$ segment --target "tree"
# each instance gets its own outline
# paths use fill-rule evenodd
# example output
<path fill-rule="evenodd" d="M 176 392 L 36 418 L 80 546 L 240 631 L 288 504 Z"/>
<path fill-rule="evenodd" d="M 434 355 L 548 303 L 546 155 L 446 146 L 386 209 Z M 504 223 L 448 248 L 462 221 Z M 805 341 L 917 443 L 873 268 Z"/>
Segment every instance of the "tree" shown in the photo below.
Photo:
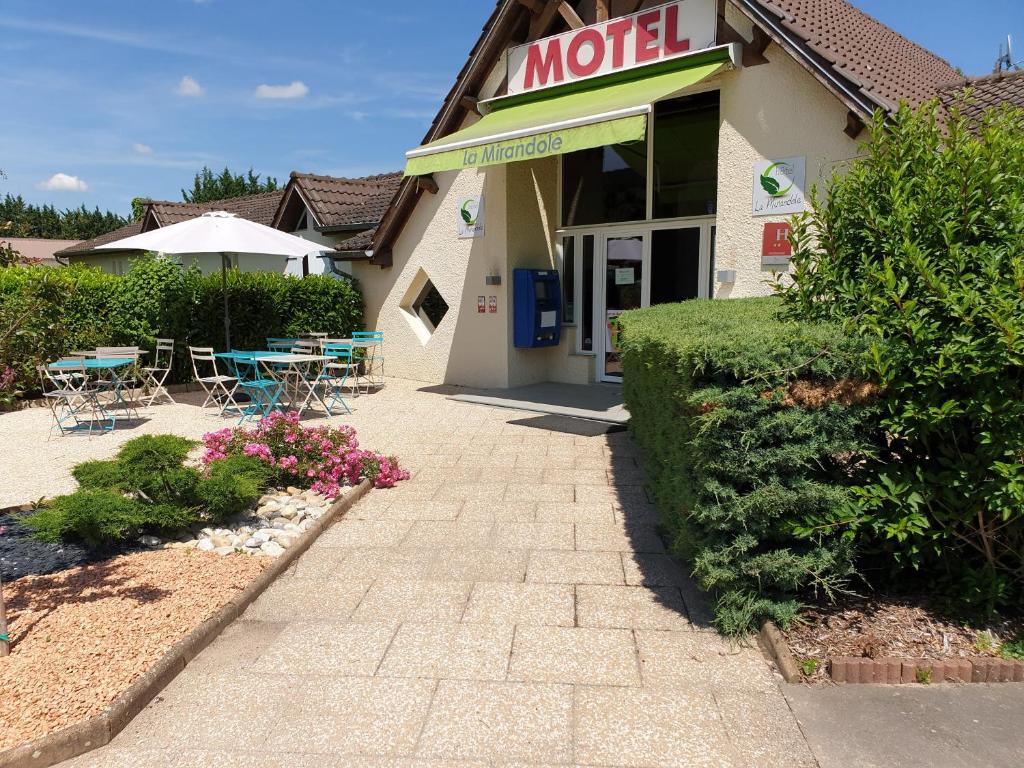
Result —
<path fill-rule="evenodd" d="M 880 115 L 874 120 L 865 156 L 829 182 L 825 201 L 794 220 L 793 284 L 781 289 L 786 306 L 796 318 L 833 319 L 871 342 L 863 369 L 885 392 L 884 428 L 889 436 L 889 452 L 874 469 L 874 479 L 858 491 L 862 519 L 900 563 L 945 579 L 959 600 L 988 610 L 1020 605 L 1024 592 L 1024 338 L 1024 160 L 1024 110 L 992 109 L 977 121 L 956 109 L 943 121 L 934 102 L 914 111 L 904 108 L 889 120 Z"/>
<path fill-rule="evenodd" d="M 200 203 L 223 199 L 239 197 L 260 193 L 278 190 L 278 182 L 276 178 L 268 176 L 265 181 L 250 168 L 246 174 L 233 174 L 226 166 L 220 174 L 215 176 L 211 168 L 205 167 L 194 178 L 192 191 L 182 189 L 183 201 L 190 203 Z"/>
<path fill-rule="evenodd" d="M 90 239 L 125 225 L 128 221 L 123 217 L 110 211 L 102 212 L 98 207 L 90 211 L 83 205 L 78 208 L 61 211 L 51 205 L 38 205 L 26 203 L 23 197 L 6 194 L 0 202 L 0 223 L 10 223 L 5 235 L 12 237 L 64 239 L 80 241 Z"/>

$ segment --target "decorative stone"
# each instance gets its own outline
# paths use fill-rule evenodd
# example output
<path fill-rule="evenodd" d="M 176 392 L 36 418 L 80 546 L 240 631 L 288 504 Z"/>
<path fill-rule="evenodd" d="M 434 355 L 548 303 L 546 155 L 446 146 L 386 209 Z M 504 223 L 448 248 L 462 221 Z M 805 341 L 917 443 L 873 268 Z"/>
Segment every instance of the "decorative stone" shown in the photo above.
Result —
<path fill-rule="evenodd" d="M 251 537 L 244 542 L 244 547 L 249 548 L 257 549 L 265 542 L 261 539 L 257 538 L 255 537 Z"/>
<path fill-rule="evenodd" d="M 209 539 L 215 548 L 229 547 L 232 545 L 232 541 L 229 536 L 219 535 L 214 535 Z"/>
<path fill-rule="evenodd" d="M 281 545 L 272 541 L 270 541 L 263 544 L 260 548 L 261 552 L 272 557 L 278 557 L 286 551 Z"/>
<path fill-rule="evenodd" d="M 209 539 L 203 539 L 198 542 L 196 547 L 199 551 L 210 552 L 214 551 L 216 547 L 213 542 Z"/>
<path fill-rule="evenodd" d="M 235 550 L 233 547 L 219 547 L 214 550 L 214 554 L 222 555 L 226 555 L 233 554 Z"/>
<path fill-rule="evenodd" d="M 153 548 L 161 546 L 161 539 L 155 536 L 149 535 L 144 535 L 139 538 L 139 542 L 145 546 Z"/>
<path fill-rule="evenodd" d="M 293 486 L 289 486 L 286 490 L 289 495 L 294 496 L 299 496 L 304 492 L 298 488 Z"/>
<path fill-rule="evenodd" d="M 291 547 L 298 539 L 298 534 L 285 534 L 279 536 L 275 539 L 276 543 L 286 549 Z"/>

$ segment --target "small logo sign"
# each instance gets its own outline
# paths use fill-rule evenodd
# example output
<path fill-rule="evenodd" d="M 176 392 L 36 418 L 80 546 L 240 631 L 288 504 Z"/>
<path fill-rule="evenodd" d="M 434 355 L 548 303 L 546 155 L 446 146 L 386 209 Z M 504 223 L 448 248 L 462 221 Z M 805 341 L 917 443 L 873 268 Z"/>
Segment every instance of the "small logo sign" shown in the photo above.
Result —
<path fill-rule="evenodd" d="M 755 164 L 754 169 L 753 196 L 753 216 L 761 216 L 789 214 L 803 212 L 806 207 L 804 191 L 806 174 L 806 157 L 794 157 L 784 159 L 763 161 Z"/>
<path fill-rule="evenodd" d="M 478 296 L 477 310 L 480 315 L 486 313 L 486 304 L 487 304 L 485 296 Z"/>
<path fill-rule="evenodd" d="M 463 198 L 459 201 L 458 218 L 458 231 L 459 237 L 464 239 L 484 236 L 484 213 L 483 198 L 478 196 Z"/>
<path fill-rule="evenodd" d="M 488 310 L 490 314 L 496 314 L 498 310 L 498 305 L 497 296 L 491 295 L 488 299 Z"/>

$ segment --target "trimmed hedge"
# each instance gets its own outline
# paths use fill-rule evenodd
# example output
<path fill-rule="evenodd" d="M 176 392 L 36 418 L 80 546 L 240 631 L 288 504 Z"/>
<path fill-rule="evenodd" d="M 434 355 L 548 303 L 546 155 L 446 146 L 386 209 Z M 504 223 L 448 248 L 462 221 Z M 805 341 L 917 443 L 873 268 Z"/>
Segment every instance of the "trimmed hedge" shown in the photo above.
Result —
<path fill-rule="evenodd" d="M 646 468 L 674 551 L 690 561 L 701 587 L 717 595 L 716 623 L 721 631 L 734 635 L 751 630 L 767 618 L 787 624 L 796 614 L 801 598 L 817 591 L 830 593 L 843 589 L 854 573 L 852 535 L 844 522 L 863 461 L 876 453 L 883 440 L 875 388 L 857 378 L 866 344 L 828 324 L 808 324 L 780 319 L 775 298 L 720 301 L 695 301 L 628 312 L 621 317 L 625 399 L 631 414 L 631 431 L 646 453 Z"/>
<path fill-rule="evenodd" d="M 192 378 L 187 349 L 189 345 L 224 349 L 223 296 L 220 273 L 204 276 L 195 269 L 184 270 L 167 259 L 147 258 L 136 260 L 127 275 L 117 276 L 79 265 L 63 269 L 32 267 L 0 269 L 0 372 L 9 364 L 16 372 L 15 388 L 29 392 L 39 390 L 34 366 L 63 356 L 74 350 L 105 345 L 135 345 L 152 348 L 158 336 L 176 339 L 176 366 L 171 380 L 184 381 Z M 230 270 L 227 276 L 233 347 L 240 349 L 262 349 L 267 337 L 288 337 L 313 330 L 342 338 L 363 327 L 363 302 L 357 284 L 327 276 L 310 276 L 302 279 L 264 272 L 249 273 Z"/>

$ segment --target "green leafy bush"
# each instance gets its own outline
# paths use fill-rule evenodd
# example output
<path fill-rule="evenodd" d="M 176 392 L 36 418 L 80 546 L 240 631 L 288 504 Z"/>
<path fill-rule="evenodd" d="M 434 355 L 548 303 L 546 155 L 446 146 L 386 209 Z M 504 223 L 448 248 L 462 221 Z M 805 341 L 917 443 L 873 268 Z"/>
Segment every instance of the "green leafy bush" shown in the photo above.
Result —
<path fill-rule="evenodd" d="M 9 364 L 15 372 L 14 389 L 35 394 L 40 386 L 34 366 L 59 358 L 74 350 L 112 344 L 153 347 L 156 336 L 176 339 L 176 357 L 170 381 L 188 381 L 192 375 L 187 346 L 224 347 L 223 292 L 220 274 L 202 276 L 196 268 L 182 269 L 173 261 L 153 257 L 136 259 L 127 275 L 117 276 L 79 265 L 59 270 L 39 266 L 0 269 L 0 372 Z M 267 272 L 228 272 L 228 292 L 232 323 L 232 344 L 237 348 L 263 348 L 266 337 L 288 337 L 313 330 L 337 337 L 348 336 L 363 325 L 362 297 L 355 283 L 322 275 L 300 279 Z"/>
<path fill-rule="evenodd" d="M 717 596 L 716 625 L 730 635 L 749 631 L 768 618 L 788 624 L 806 594 L 840 591 L 854 573 L 853 546 L 846 524 L 854 484 L 866 459 L 874 455 L 884 437 L 876 427 L 879 410 L 874 388 L 857 378 L 866 344 L 832 324 L 791 322 L 778 317 L 779 302 L 773 298 L 729 301 L 695 301 L 628 312 L 620 318 L 626 399 L 634 437 L 645 450 L 645 466 L 675 551 L 689 560 L 701 585 Z"/>
<path fill-rule="evenodd" d="M 274 471 L 269 465 L 257 458 L 239 455 L 235 455 L 210 464 L 208 476 L 201 479 L 197 488 L 197 496 L 210 520 L 216 523 L 224 522 L 244 512 L 256 502 L 270 483 Z"/>
<path fill-rule="evenodd" d="M 860 365 L 886 392 L 883 425 L 892 440 L 856 493 L 862 524 L 906 573 L 917 572 L 960 604 L 987 611 L 1021 608 L 1024 593 L 1024 172 L 1024 110 L 990 110 L 980 122 L 957 115 L 940 125 L 934 103 L 915 112 L 905 108 L 889 122 L 876 119 L 863 157 L 829 182 L 823 199 L 794 223 L 794 284 L 780 289 L 790 317 L 836 321 L 849 334 L 869 343 Z"/>

